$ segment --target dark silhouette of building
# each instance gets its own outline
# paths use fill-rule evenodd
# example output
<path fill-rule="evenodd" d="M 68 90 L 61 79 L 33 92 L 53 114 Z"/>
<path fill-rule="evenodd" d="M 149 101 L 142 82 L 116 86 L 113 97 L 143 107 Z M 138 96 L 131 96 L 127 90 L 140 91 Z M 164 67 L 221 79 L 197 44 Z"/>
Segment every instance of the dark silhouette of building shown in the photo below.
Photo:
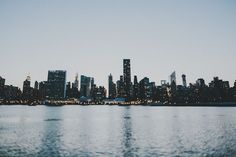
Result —
<path fill-rule="evenodd" d="M 171 90 L 176 90 L 176 72 L 174 71 L 170 76 L 170 80 Z"/>
<path fill-rule="evenodd" d="M 113 78 L 111 74 L 108 76 L 108 85 L 109 91 L 108 98 L 110 99 L 114 99 L 116 96 L 116 85 L 113 81 Z"/>
<path fill-rule="evenodd" d="M 73 84 L 72 82 L 72 88 L 77 88 L 78 90 L 79 86 L 78 73 L 76 73 L 75 80 Z"/>
<path fill-rule="evenodd" d="M 182 76 L 182 82 L 184 87 L 187 87 L 186 76 L 184 73 Z"/>
<path fill-rule="evenodd" d="M 4 99 L 5 101 L 14 100 L 20 100 L 21 98 L 22 93 L 20 89 L 21 88 L 19 88 L 15 86 L 9 85 L 5 85 L 4 88 L 4 92 L 3 96 L 4 94 Z"/>
<path fill-rule="evenodd" d="M 66 96 L 67 100 L 69 98 L 71 98 L 71 84 L 72 83 L 68 82 L 66 84 Z"/>
<path fill-rule="evenodd" d="M 199 78 L 196 82 L 196 84 L 197 86 L 202 88 L 206 86 L 205 84 L 205 80 L 201 78 Z"/>
<path fill-rule="evenodd" d="M 197 79 L 195 83 L 190 83 L 187 86 L 186 75 L 182 74 L 182 85 L 177 85 L 176 80 L 176 75 L 175 70 L 170 76 L 170 81 L 168 84 L 166 80 L 161 80 L 161 85 L 156 87 L 155 82 L 150 82 L 149 78 L 144 77 L 139 83 L 136 74 L 132 84 L 131 79 L 131 72 L 130 59 L 123 59 L 123 75 L 121 75 L 119 80 L 114 84 L 111 73 L 108 77 L 108 86 L 109 90 L 108 97 L 115 100 L 105 100 L 104 102 L 124 103 L 125 100 L 133 104 L 133 101 L 145 103 L 152 102 L 150 103 L 157 102 L 176 104 L 190 103 L 193 104 L 213 102 L 219 103 L 220 102 L 236 102 L 236 81 L 234 82 L 234 86 L 230 87 L 229 81 L 224 81 L 216 77 L 208 84 L 201 78 Z M 5 79 L 0 76 L 0 104 L 21 103 L 29 104 L 34 103 L 42 103 L 37 100 L 44 100 L 48 99 L 55 100 L 62 100 L 65 98 L 72 100 L 75 98 L 80 98 L 80 102 L 89 103 L 102 103 L 106 96 L 106 89 L 102 86 L 97 86 L 94 82 L 94 78 L 81 75 L 80 92 L 79 91 L 79 87 L 78 74 L 76 74 L 74 83 L 68 82 L 66 85 L 66 71 L 57 70 L 55 71 L 48 71 L 48 80 L 39 83 L 35 81 L 33 89 L 30 85 L 30 79 L 29 75 L 23 83 L 23 89 L 21 93 L 20 88 L 10 85 L 5 85 Z"/>
<path fill-rule="evenodd" d="M 33 90 L 33 99 L 35 100 L 39 100 L 40 98 L 39 89 L 39 85 L 38 81 L 35 81 L 34 87 Z"/>
<path fill-rule="evenodd" d="M 48 71 L 47 89 L 47 93 L 46 91 L 47 97 L 49 99 L 53 99 L 57 100 L 64 99 L 66 96 L 66 71 L 60 70 L 56 70 L 54 71 Z"/>
<path fill-rule="evenodd" d="M 4 89 L 5 83 L 5 79 L 0 76 L 0 99 L 3 99 L 4 97 Z"/>
<path fill-rule="evenodd" d="M 45 100 L 46 98 L 47 93 L 46 95 L 47 92 L 47 81 L 43 81 L 39 83 L 39 99 L 41 100 Z"/>
<path fill-rule="evenodd" d="M 157 86 L 156 96 L 158 101 L 162 102 L 163 103 L 167 103 L 169 101 L 168 90 L 168 84 L 166 83 L 167 81 L 166 80 L 162 80 L 161 82 L 161 86 Z"/>
<path fill-rule="evenodd" d="M 139 95 L 139 85 L 138 80 L 136 74 L 134 77 L 133 91 L 133 100 L 137 100 Z"/>
<path fill-rule="evenodd" d="M 92 97 L 94 102 L 97 103 L 101 103 L 103 99 L 104 100 L 106 97 L 106 89 L 102 86 L 96 87 L 96 84 L 94 88 L 93 91 L 94 89 L 93 93 L 93 97 Z"/>
<path fill-rule="evenodd" d="M 20 100 L 22 96 L 22 92 L 21 92 L 20 88 L 17 87 L 12 85 L 5 85 L 5 79 L 0 76 L 0 98 L 1 102 L 0 103 L 3 101 L 4 103 L 8 103 L 8 101 L 15 100 Z"/>
<path fill-rule="evenodd" d="M 230 91 L 229 94 L 231 98 L 230 100 L 235 102 L 236 100 L 236 81 L 235 79 L 234 85 L 231 89 L 230 87 Z"/>
<path fill-rule="evenodd" d="M 74 83 L 72 83 L 71 93 L 71 97 L 74 98 L 79 98 L 79 94 L 80 96 L 79 92 L 79 88 L 78 90 L 79 86 L 78 74 L 76 74 Z"/>
<path fill-rule="evenodd" d="M 94 82 L 94 78 L 85 76 L 83 75 L 81 75 L 81 77 L 80 82 L 81 80 L 80 87 L 80 97 L 84 97 L 89 98 L 91 97 L 91 92 L 93 89 Z"/>
<path fill-rule="evenodd" d="M 39 85 L 38 81 L 35 81 L 34 88 L 35 89 L 39 90 L 37 89 L 39 89 Z"/>
<path fill-rule="evenodd" d="M 31 79 L 30 76 L 27 76 L 26 80 L 23 82 L 23 95 L 22 96 L 24 100 L 32 100 L 33 98 L 33 88 L 29 85 L 31 84 L 30 79 Z"/>
<path fill-rule="evenodd" d="M 230 89 L 229 83 L 228 81 L 224 81 L 219 79 L 218 77 L 214 77 L 213 79 L 214 80 L 210 82 L 209 85 L 211 96 L 211 101 L 216 102 L 228 101 L 229 98 L 228 97 L 229 87 Z"/>
<path fill-rule="evenodd" d="M 0 76 L 0 88 L 3 88 L 5 84 L 5 79 Z"/>
<path fill-rule="evenodd" d="M 117 81 L 117 97 L 120 98 L 124 98 L 125 96 L 124 82 L 124 79 L 122 75 L 120 76 L 120 80 Z"/>
<path fill-rule="evenodd" d="M 139 87 L 140 95 L 140 99 L 145 102 L 145 101 L 152 100 L 154 91 L 153 90 L 154 86 L 155 88 L 155 83 L 153 82 L 149 82 L 149 78 L 145 77 L 139 82 L 140 89 Z"/>
<path fill-rule="evenodd" d="M 130 59 L 124 59 L 123 62 L 123 69 L 124 83 L 124 87 L 125 95 L 124 95 L 127 100 L 130 100 L 131 96 L 130 98 L 131 94 L 131 72 Z"/>

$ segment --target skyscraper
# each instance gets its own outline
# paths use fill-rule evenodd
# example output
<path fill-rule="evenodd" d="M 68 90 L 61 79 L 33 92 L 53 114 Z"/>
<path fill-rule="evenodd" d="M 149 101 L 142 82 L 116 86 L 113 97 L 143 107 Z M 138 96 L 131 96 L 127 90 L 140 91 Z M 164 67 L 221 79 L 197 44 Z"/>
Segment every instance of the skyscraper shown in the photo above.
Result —
<path fill-rule="evenodd" d="M 94 78 L 85 76 L 83 75 L 81 75 L 81 77 L 80 82 L 81 80 L 80 87 L 80 97 L 87 97 L 87 98 L 91 97 L 91 90 L 94 83 Z"/>
<path fill-rule="evenodd" d="M 5 84 L 5 79 L 0 76 L 0 88 L 3 88 Z"/>
<path fill-rule="evenodd" d="M 176 72 L 174 71 L 170 76 L 170 84 L 175 83 L 176 85 Z"/>
<path fill-rule="evenodd" d="M 176 83 L 176 72 L 174 71 L 170 76 L 170 80 L 171 90 L 172 94 L 174 94 L 176 90 L 176 86 L 177 88 Z"/>
<path fill-rule="evenodd" d="M 31 80 L 30 76 L 27 76 L 26 80 L 23 82 L 23 98 L 28 100 L 31 99 L 32 95 L 32 90 L 30 86 L 31 82 L 29 81 Z"/>
<path fill-rule="evenodd" d="M 76 73 L 75 80 L 73 84 L 72 82 L 72 88 L 77 88 L 78 90 L 79 84 L 78 77 L 78 73 Z"/>
<path fill-rule="evenodd" d="M 0 76 L 0 98 L 3 98 L 4 96 L 4 89 L 5 83 L 5 79 Z"/>
<path fill-rule="evenodd" d="M 34 88 L 34 89 L 38 90 L 39 89 L 39 85 L 38 81 L 35 81 Z"/>
<path fill-rule="evenodd" d="M 116 86 L 114 82 L 113 83 L 113 78 L 111 74 L 108 76 L 108 84 L 109 92 L 108 96 L 110 99 L 114 99 L 116 96 Z"/>
<path fill-rule="evenodd" d="M 187 87 L 186 76 L 184 73 L 182 76 L 182 82 L 184 87 Z"/>
<path fill-rule="evenodd" d="M 45 100 L 46 99 L 47 87 L 48 84 L 47 81 L 43 81 L 39 83 L 39 97 L 41 100 Z"/>
<path fill-rule="evenodd" d="M 137 100 L 139 92 L 138 88 L 139 89 L 138 79 L 137 81 L 137 77 L 135 74 L 134 79 L 133 92 L 133 99 L 136 100 Z"/>
<path fill-rule="evenodd" d="M 125 97 L 128 101 L 130 99 L 131 91 L 131 72 L 130 59 L 124 59 L 123 62 L 123 71 L 124 81 L 124 85 Z"/>
<path fill-rule="evenodd" d="M 74 83 L 72 83 L 71 93 L 71 97 L 74 98 L 79 98 L 79 88 L 78 90 L 79 86 L 78 73 L 76 73 L 75 79 Z"/>
<path fill-rule="evenodd" d="M 116 84 L 117 90 L 117 97 L 122 98 L 126 97 L 125 96 L 124 85 L 124 79 L 122 74 L 120 77 L 120 80 L 117 81 L 117 86 Z"/>
<path fill-rule="evenodd" d="M 26 80 L 23 82 L 23 93 L 25 93 L 26 92 L 29 87 L 30 89 L 30 76 L 27 76 Z"/>
<path fill-rule="evenodd" d="M 151 83 L 149 82 L 149 78 L 145 77 L 139 82 L 140 88 L 140 99 L 143 100 L 151 99 L 152 93 L 153 92 L 152 89 L 153 83 Z"/>
<path fill-rule="evenodd" d="M 57 70 L 53 71 L 48 71 L 48 75 L 47 88 L 47 98 L 52 99 L 64 99 L 66 96 L 66 71 L 60 70 Z"/>

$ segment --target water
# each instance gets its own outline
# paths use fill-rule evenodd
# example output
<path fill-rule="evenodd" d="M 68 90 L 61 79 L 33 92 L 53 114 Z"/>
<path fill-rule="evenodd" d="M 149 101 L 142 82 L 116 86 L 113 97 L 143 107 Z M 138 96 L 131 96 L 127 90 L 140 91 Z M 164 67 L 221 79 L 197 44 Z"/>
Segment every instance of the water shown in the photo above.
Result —
<path fill-rule="evenodd" d="M 208 156 L 216 157 L 227 156 L 236 156 L 236 108 L 232 107 L 155 107 L 133 106 L 128 107 L 116 106 L 68 106 L 58 107 L 36 106 L 0 106 L 0 156 L 69 156 L 94 157 L 99 156 L 103 157 L 124 156 L 126 157 L 139 156 L 151 157 L 156 156 L 174 156 Z"/>

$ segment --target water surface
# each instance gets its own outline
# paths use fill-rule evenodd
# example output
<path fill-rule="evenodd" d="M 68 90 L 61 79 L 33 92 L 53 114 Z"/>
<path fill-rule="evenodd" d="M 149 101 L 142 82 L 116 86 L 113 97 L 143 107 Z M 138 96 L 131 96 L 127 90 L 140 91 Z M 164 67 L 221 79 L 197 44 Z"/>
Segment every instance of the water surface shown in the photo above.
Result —
<path fill-rule="evenodd" d="M 138 156 L 164 156 L 200 156 L 236 156 L 236 108 L 232 107 L 156 107 L 134 106 L 122 107 L 124 106 L 68 106 L 58 107 L 36 106 L 0 106 L 0 156 L 80 156 L 84 157 L 109 156 L 123 156 L 127 157 Z"/>

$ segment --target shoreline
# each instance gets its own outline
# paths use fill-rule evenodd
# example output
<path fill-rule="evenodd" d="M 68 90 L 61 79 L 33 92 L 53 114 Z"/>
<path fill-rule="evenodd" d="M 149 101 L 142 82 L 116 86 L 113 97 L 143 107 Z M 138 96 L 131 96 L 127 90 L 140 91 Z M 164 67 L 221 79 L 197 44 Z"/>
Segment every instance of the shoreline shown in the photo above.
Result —
<path fill-rule="evenodd" d="M 216 103 L 212 103 L 208 102 L 210 103 L 193 103 L 183 104 L 185 103 L 169 104 L 154 103 L 146 104 L 0 104 L 0 106 L 34 106 L 44 106 L 53 107 L 70 106 L 125 106 L 139 106 L 162 107 L 236 107 L 236 102 L 228 102 Z"/>

